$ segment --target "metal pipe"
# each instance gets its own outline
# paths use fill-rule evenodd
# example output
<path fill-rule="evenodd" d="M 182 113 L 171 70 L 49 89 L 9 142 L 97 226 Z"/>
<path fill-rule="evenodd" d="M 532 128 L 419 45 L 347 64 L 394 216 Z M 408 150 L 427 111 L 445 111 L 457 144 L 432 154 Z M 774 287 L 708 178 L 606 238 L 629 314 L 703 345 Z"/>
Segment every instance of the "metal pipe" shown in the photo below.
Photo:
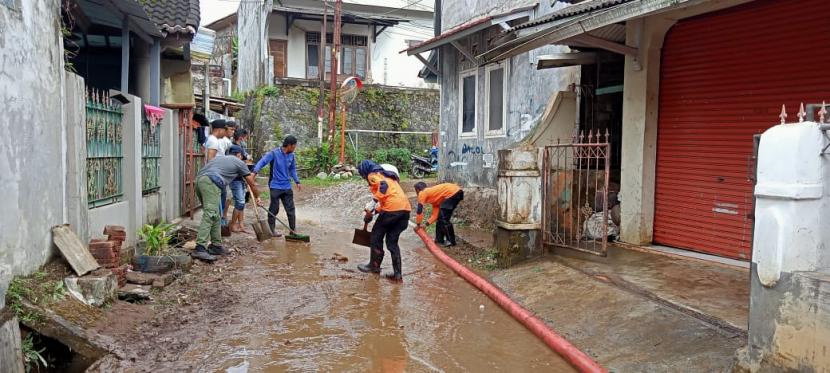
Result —
<path fill-rule="evenodd" d="M 427 234 L 424 229 L 416 229 L 416 233 L 422 240 L 430 252 L 440 261 L 449 267 L 461 277 L 484 293 L 546 344 L 550 348 L 574 367 L 582 372 L 607 372 L 607 370 L 594 361 L 586 354 L 550 328 L 542 321 L 526 309 L 511 299 L 500 289 L 444 253 Z"/>

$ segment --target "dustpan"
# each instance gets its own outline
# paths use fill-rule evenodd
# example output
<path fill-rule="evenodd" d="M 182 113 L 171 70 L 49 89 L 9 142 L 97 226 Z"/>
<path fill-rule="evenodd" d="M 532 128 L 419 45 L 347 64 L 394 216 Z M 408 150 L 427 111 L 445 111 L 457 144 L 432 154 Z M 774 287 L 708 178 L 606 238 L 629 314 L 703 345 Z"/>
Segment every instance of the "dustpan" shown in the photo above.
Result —
<path fill-rule="evenodd" d="M 355 229 L 352 243 L 357 245 L 369 247 L 371 246 L 371 232 L 367 230 L 368 223 L 364 223 L 363 229 Z"/>

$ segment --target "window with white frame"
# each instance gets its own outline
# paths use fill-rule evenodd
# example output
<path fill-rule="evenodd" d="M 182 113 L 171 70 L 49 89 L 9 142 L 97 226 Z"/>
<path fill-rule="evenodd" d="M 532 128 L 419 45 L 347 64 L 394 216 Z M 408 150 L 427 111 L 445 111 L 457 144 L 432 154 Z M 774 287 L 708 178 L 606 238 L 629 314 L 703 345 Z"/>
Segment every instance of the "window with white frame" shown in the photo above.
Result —
<path fill-rule="evenodd" d="M 506 80 L 508 75 L 507 62 L 501 62 L 501 63 L 488 66 L 485 70 L 485 101 L 487 105 L 485 112 L 486 136 L 505 136 L 505 123 L 507 119 L 507 87 Z"/>
<path fill-rule="evenodd" d="M 476 70 L 461 73 L 459 77 L 459 132 L 461 137 L 476 137 L 476 97 L 477 79 Z"/>

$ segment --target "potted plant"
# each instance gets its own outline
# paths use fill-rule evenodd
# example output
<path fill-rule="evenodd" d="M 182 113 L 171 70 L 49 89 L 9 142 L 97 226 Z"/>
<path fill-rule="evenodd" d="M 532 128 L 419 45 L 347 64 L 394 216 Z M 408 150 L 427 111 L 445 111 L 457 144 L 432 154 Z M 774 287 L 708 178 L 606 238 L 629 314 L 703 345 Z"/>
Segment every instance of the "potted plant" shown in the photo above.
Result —
<path fill-rule="evenodd" d="M 190 265 L 191 261 L 190 256 L 184 253 L 170 243 L 174 236 L 175 225 L 162 222 L 154 225 L 150 224 L 145 225 L 136 233 L 141 240 L 137 245 L 136 254 L 133 261 L 133 265 L 136 270 L 143 272 L 166 272 L 178 267 L 186 267 Z"/>

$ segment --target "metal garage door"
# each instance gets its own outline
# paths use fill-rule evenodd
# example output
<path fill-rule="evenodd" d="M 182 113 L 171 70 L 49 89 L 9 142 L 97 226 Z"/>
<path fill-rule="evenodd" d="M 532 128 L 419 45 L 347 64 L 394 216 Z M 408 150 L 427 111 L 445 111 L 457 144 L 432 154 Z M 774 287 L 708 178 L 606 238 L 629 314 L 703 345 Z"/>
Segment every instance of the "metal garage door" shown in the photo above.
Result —
<path fill-rule="evenodd" d="M 830 100 L 830 48 L 830 23 L 823 9 L 825 0 L 776 1 L 760 0 L 679 22 L 670 31 L 665 40 L 661 70 L 654 229 L 654 243 L 734 258 L 749 259 L 753 220 L 753 183 L 751 179 L 753 136 L 776 124 L 783 103 L 794 120 L 800 102 L 813 103 Z"/>

